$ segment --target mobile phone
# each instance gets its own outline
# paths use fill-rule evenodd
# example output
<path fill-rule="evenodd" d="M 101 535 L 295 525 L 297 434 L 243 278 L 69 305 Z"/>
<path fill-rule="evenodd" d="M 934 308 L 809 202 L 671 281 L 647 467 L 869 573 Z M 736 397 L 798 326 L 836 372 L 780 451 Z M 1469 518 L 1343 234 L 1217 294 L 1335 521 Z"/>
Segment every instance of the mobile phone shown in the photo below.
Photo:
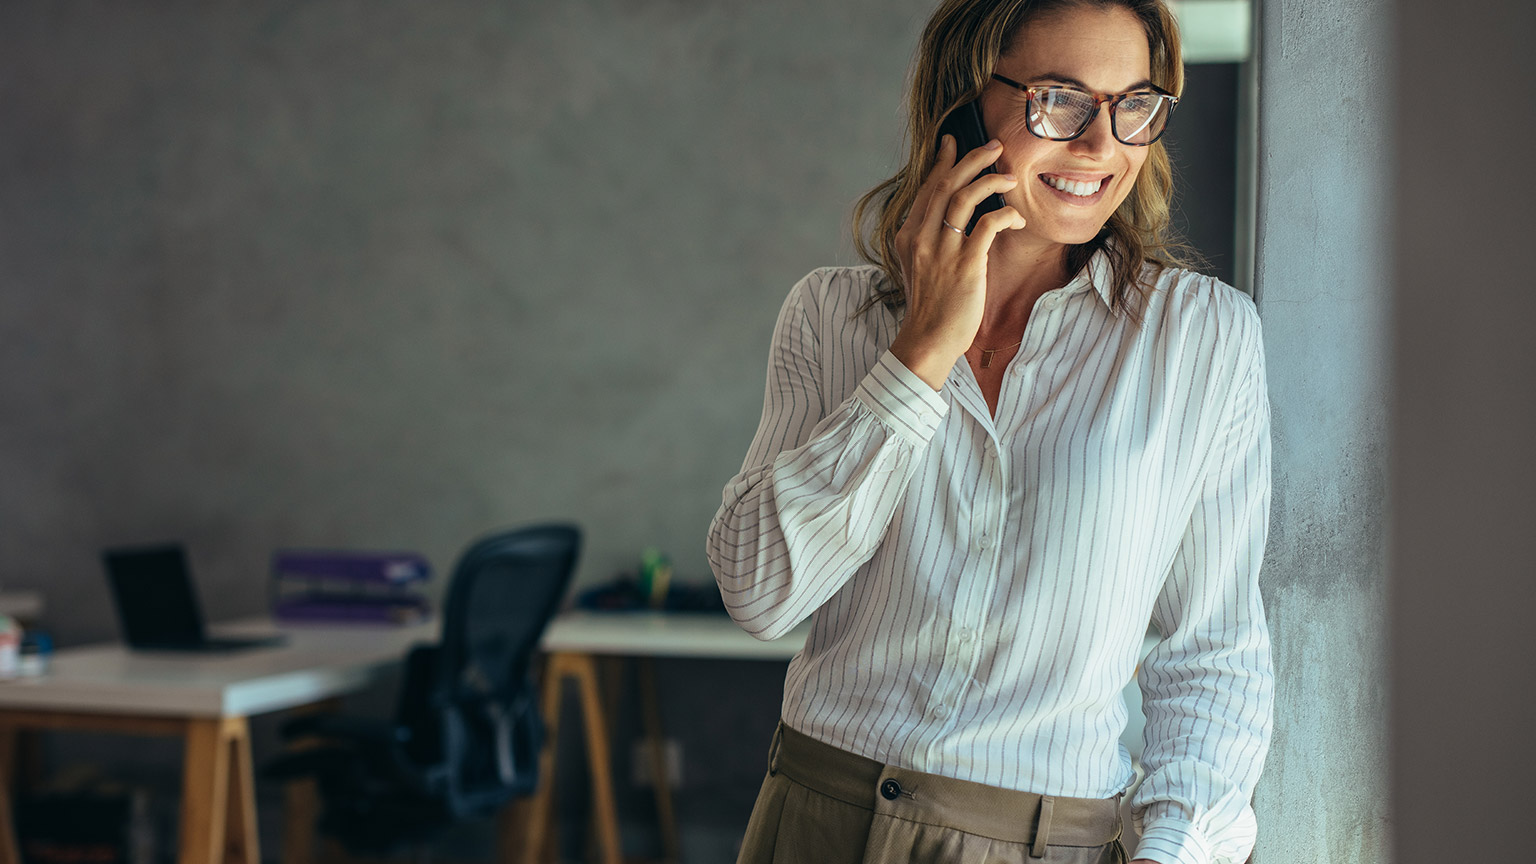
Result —
<path fill-rule="evenodd" d="M 989 141 L 982 119 L 978 100 L 973 100 L 956 107 L 942 122 L 939 131 L 939 142 L 946 133 L 954 136 L 957 144 L 957 160 Z M 992 193 L 977 205 L 964 232 L 969 234 L 982 216 L 1006 206 L 1001 193 Z M 988 165 L 977 176 L 996 172 L 992 165 Z"/>

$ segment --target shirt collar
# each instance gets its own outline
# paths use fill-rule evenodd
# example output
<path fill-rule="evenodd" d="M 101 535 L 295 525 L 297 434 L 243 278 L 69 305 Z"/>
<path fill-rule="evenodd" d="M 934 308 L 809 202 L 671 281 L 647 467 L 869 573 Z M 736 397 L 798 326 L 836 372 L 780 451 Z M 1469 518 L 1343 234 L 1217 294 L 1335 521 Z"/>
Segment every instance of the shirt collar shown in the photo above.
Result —
<path fill-rule="evenodd" d="M 1106 305 L 1112 308 L 1114 295 L 1112 278 L 1113 268 L 1106 250 L 1102 248 L 1094 253 L 1085 267 L 1060 289 L 1066 295 L 1076 294 L 1091 288 L 1097 292 Z"/>

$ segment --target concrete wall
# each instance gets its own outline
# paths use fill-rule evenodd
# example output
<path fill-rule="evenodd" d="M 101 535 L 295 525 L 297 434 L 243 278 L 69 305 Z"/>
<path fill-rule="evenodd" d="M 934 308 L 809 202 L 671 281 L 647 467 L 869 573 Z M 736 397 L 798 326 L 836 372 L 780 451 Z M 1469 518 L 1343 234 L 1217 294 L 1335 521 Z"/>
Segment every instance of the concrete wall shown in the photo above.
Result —
<path fill-rule="evenodd" d="M 1388 860 L 1387 672 L 1385 598 L 1388 288 L 1388 234 L 1391 125 L 1379 94 L 1392 83 L 1387 57 L 1388 13 L 1368 0 L 1268 0 L 1262 4 L 1259 99 L 1256 297 L 1264 326 L 1274 426 L 1274 507 L 1262 585 L 1273 632 L 1277 673 L 1277 735 L 1256 798 L 1261 834 L 1254 861 L 1371 864 Z"/>
<path fill-rule="evenodd" d="M 766 339 L 788 285 L 813 266 L 852 258 L 841 226 L 853 198 L 889 170 L 901 81 L 926 2 L 725 4 L 558 2 L 556 3 L 16 3 L 0 10 L 0 255 L 0 514 L 0 585 L 46 588 L 61 642 L 114 634 L 96 551 L 105 544 L 173 537 L 189 542 L 212 618 L 263 609 L 266 557 L 274 546 L 316 544 L 423 549 L 444 569 L 473 536 L 497 527 L 556 516 L 588 526 L 583 580 L 607 579 L 654 545 L 674 556 L 681 579 L 707 580 L 701 538 L 724 481 L 738 466 L 759 414 Z"/>

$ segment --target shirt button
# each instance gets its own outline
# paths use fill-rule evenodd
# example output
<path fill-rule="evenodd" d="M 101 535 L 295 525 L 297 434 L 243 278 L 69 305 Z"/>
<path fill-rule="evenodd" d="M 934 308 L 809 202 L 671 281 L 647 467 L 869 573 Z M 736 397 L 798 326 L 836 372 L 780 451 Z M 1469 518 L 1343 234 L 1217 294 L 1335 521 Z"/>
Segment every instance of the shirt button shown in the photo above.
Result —
<path fill-rule="evenodd" d="M 967 644 L 971 642 L 974 637 L 974 631 L 968 628 L 962 628 L 957 635 L 957 641 L 961 644 Z"/>
<path fill-rule="evenodd" d="M 991 544 L 991 539 L 989 534 L 983 533 L 978 537 L 976 545 L 978 549 L 984 551 L 990 548 Z"/>
<path fill-rule="evenodd" d="M 948 706 L 940 703 L 933 711 L 934 716 L 940 720 L 945 719 L 950 715 L 950 710 Z"/>
<path fill-rule="evenodd" d="M 880 786 L 880 793 L 886 800 L 894 800 L 900 796 L 902 790 L 898 782 L 893 779 L 885 779 Z"/>

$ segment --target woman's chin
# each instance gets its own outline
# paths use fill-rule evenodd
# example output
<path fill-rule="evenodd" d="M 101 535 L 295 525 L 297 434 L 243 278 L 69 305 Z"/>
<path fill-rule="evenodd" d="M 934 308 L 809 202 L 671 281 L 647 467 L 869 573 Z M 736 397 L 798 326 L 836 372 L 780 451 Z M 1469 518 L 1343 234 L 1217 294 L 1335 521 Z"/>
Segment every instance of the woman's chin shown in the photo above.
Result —
<path fill-rule="evenodd" d="M 1054 230 L 1041 231 L 1041 234 L 1052 243 L 1069 246 L 1085 244 L 1094 240 L 1102 230 L 1103 226 L 1052 226 Z"/>
<path fill-rule="evenodd" d="M 1072 225 L 1030 214 L 1021 208 L 1021 212 L 1025 214 L 1026 227 L 1018 231 L 1005 231 L 997 235 L 996 243 L 1006 243 L 1021 242 L 1027 245 L 1055 245 L 1078 244 L 1091 240 L 1098 233 L 1098 229 L 1088 225 Z"/>

